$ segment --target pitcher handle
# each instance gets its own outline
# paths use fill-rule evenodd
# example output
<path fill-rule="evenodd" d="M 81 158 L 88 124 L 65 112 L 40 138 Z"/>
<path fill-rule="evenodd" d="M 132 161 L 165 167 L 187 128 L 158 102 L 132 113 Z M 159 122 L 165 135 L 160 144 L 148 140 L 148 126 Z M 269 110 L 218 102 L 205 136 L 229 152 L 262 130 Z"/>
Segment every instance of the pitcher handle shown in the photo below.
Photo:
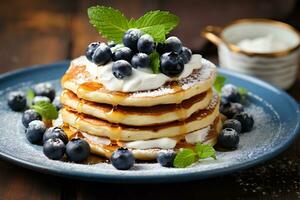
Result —
<path fill-rule="evenodd" d="M 222 28 L 217 26 L 206 26 L 204 30 L 202 31 L 201 35 L 207 39 L 211 42 L 215 44 L 216 45 L 220 45 L 218 44 L 222 43 L 222 37 L 221 39 L 220 35 L 222 31 Z"/>

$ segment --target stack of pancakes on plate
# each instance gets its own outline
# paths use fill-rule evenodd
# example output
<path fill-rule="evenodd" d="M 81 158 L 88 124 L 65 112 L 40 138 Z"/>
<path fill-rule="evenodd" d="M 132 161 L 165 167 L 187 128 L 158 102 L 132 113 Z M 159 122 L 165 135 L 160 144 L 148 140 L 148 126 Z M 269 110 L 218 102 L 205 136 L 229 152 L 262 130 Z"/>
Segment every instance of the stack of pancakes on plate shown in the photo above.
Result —
<path fill-rule="evenodd" d="M 219 96 L 213 92 L 212 88 L 216 75 L 216 67 L 210 62 L 202 58 L 201 63 L 201 68 L 195 70 L 188 77 L 175 81 L 171 81 L 156 89 L 146 91 L 128 92 L 111 91 L 105 88 L 97 79 L 97 67 L 86 63 L 90 62 L 84 57 L 79 57 L 71 62 L 70 66 L 62 79 L 62 83 L 63 91 L 61 97 L 61 101 L 64 107 L 61 111 L 61 115 L 64 129 L 69 137 L 83 137 L 89 144 L 93 153 L 103 156 L 110 157 L 113 151 L 120 147 L 126 147 L 132 151 L 136 159 L 145 160 L 155 159 L 158 152 L 168 150 L 177 150 L 183 147 L 191 147 L 199 142 L 214 145 L 221 127 L 221 120 L 219 114 Z"/>

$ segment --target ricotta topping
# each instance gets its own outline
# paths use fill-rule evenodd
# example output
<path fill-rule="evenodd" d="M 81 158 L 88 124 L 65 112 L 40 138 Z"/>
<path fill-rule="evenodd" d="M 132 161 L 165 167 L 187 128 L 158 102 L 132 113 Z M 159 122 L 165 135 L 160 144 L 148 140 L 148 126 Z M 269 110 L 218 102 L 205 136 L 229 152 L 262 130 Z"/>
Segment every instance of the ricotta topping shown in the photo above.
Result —
<path fill-rule="evenodd" d="M 194 144 L 199 142 L 203 142 L 205 138 L 210 130 L 210 126 L 205 128 L 204 128 L 193 132 L 186 135 L 185 134 L 185 139 L 187 143 Z"/>
<path fill-rule="evenodd" d="M 142 141 L 144 140 L 130 142 L 124 143 L 124 147 L 136 149 L 149 149 L 156 148 L 167 149 L 171 149 L 175 147 L 177 142 L 175 139 L 167 138 L 161 138 L 157 139 L 150 140 Z"/>
<path fill-rule="evenodd" d="M 161 73 L 154 74 L 151 69 L 147 69 L 137 68 L 139 69 L 132 68 L 132 75 L 123 79 L 118 79 L 114 76 L 112 72 L 112 68 L 113 62 L 110 62 L 105 65 L 101 66 L 97 66 L 97 65 L 87 60 L 85 56 L 82 56 L 72 62 L 75 65 L 81 65 L 85 64 L 87 70 L 91 75 L 95 76 L 95 81 L 98 81 L 105 86 L 105 88 L 112 91 L 131 92 L 142 91 L 156 89 L 160 87 L 169 81 L 174 80 L 179 80 L 183 79 L 187 77 L 192 73 L 194 69 L 200 69 L 202 66 L 202 56 L 198 54 L 193 54 L 189 63 L 185 64 L 183 72 L 177 77 L 169 77 Z"/>

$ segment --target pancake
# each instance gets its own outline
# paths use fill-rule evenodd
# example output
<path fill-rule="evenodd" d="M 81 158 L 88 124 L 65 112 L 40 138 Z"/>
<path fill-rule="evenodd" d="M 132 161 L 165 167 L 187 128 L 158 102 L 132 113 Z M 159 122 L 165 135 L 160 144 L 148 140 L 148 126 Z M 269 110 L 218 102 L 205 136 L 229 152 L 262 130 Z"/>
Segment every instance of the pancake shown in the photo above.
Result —
<path fill-rule="evenodd" d="M 122 143 L 112 143 L 108 145 L 104 144 L 100 141 L 101 139 L 97 136 L 93 136 L 80 131 L 73 127 L 66 125 L 64 129 L 70 139 L 74 137 L 80 137 L 85 139 L 89 144 L 91 148 L 91 153 L 109 158 L 110 158 L 113 151 L 120 147 Z M 178 140 L 175 148 L 171 149 L 149 148 L 150 149 L 130 149 L 136 159 L 141 160 L 152 160 L 156 159 L 158 153 L 162 151 L 174 150 L 177 151 L 181 148 L 193 148 L 193 145 L 189 144 L 184 140 L 179 137 L 174 139 Z M 206 144 L 215 145 L 217 140 L 218 133 L 219 133 L 222 127 L 221 117 L 218 117 L 213 123 L 210 128 L 210 130 L 203 138 L 202 143 Z"/>
<path fill-rule="evenodd" d="M 159 105 L 148 107 L 136 107 L 114 106 L 108 104 L 104 104 L 96 103 L 80 99 L 72 92 L 68 90 L 63 90 L 61 97 L 61 101 L 63 105 L 79 113 L 83 113 L 101 119 L 108 121 L 112 123 L 118 123 L 127 125 L 138 126 L 146 126 L 165 123 L 185 119 L 189 117 L 194 113 L 199 110 L 204 109 L 208 106 L 213 95 L 212 89 L 197 95 L 189 99 L 185 100 L 179 104 L 169 104 Z"/>
<path fill-rule="evenodd" d="M 61 112 L 63 122 L 68 124 L 76 128 L 81 131 L 86 132 L 93 135 L 101 136 L 110 138 L 112 140 L 131 141 L 140 140 L 144 140 L 167 137 L 173 137 L 185 134 L 208 126 L 212 124 L 215 119 L 219 116 L 219 97 L 215 94 L 212 99 L 208 107 L 204 109 L 198 111 L 193 114 L 188 118 L 184 120 L 180 121 L 175 121 L 163 124 L 159 124 L 154 126 L 131 126 L 120 124 L 114 124 L 85 114 L 79 113 L 67 107 L 63 108 Z"/>
<path fill-rule="evenodd" d="M 192 74 L 187 77 L 177 81 L 168 82 L 159 88 L 153 90 L 134 92 L 123 92 L 111 91 L 105 88 L 97 79 L 97 67 L 89 66 L 85 63 L 73 61 L 68 70 L 63 77 L 61 83 L 63 88 L 71 91 L 76 94 L 79 98 L 94 102 L 114 105 L 133 106 L 144 107 L 165 104 L 178 104 L 185 100 L 209 90 L 213 84 L 216 76 L 216 68 L 214 64 L 207 60 L 202 58 L 201 61 L 202 68 L 193 70 Z"/>

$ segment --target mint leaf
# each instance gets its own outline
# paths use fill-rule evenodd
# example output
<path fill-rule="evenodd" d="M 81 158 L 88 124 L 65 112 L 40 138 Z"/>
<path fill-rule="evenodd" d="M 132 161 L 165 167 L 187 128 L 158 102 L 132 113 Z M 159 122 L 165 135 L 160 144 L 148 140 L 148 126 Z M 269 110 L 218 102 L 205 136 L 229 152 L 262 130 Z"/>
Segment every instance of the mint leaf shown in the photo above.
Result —
<path fill-rule="evenodd" d="M 42 116 L 43 119 L 56 119 L 58 116 L 58 112 L 53 104 L 48 102 L 42 101 L 37 102 L 34 106 L 33 104 L 32 108 L 33 109 Z"/>
<path fill-rule="evenodd" d="M 200 159 L 203 159 L 211 157 L 215 159 L 216 159 L 216 154 L 214 149 L 211 145 L 205 144 L 197 143 L 195 149 L 196 152 Z"/>
<path fill-rule="evenodd" d="M 26 97 L 28 105 L 31 106 L 33 98 L 35 97 L 34 91 L 31 89 L 29 89 L 26 94 Z"/>
<path fill-rule="evenodd" d="M 191 165 L 192 164 L 196 161 L 196 157 L 197 155 L 193 150 L 189 149 L 181 149 L 177 154 L 174 160 L 173 165 L 177 168 L 184 168 Z"/>
<path fill-rule="evenodd" d="M 246 88 L 240 87 L 239 86 L 238 90 L 240 94 L 240 95 L 245 96 L 243 95 L 247 95 L 248 91 Z"/>
<path fill-rule="evenodd" d="M 150 34 L 156 42 L 161 42 L 165 41 L 165 34 L 166 36 L 165 30 L 163 25 L 152 25 L 154 26 L 141 28 L 139 29 L 144 33 Z"/>
<path fill-rule="evenodd" d="M 224 86 L 226 79 L 224 76 L 218 75 L 216 78 L 215 82 L 214 83 L 214 88 L 220 95 L 223 86 Z"/>
<path fill-rule="evenodd" d="M 169 32 L 177 26 L 179 22 L 179 18 L 177 16 L 165 11 L 155 10 L 157 11 L 152 11 L 148 12 L 138 19 L 136 21 L 136 27 L 142 30 L 152 29 L 156 29 L 156 31 L 158 31 L 158 27 L 154 27 L 157 25 L 161 25 L 164 29 L 164 35 L 168 34 Z M 145 32 L 149 33 L 146 31 L 145 31 Z"/>
<path fill-rule="evenodd" d="M 119 44 L 122 40 L 123 35 L 129 28 L 129 26 L 127 18 L 118 10 L 114 9 L 110 7 L 98 6 L 93 6 L 88 9 L 88 16 L 90 20 L 90 22 L 97 30 L 102 36 Z"/>
<path fill-rule="evenodd" d="M 154 51 L 151 55 L 150 53 L 151 66 L 153 73 L 157 74 L 158 72 L 159 74 L 160 61 L 160 57 L 159 53 L 155 51 L 155 53 Z"/>

